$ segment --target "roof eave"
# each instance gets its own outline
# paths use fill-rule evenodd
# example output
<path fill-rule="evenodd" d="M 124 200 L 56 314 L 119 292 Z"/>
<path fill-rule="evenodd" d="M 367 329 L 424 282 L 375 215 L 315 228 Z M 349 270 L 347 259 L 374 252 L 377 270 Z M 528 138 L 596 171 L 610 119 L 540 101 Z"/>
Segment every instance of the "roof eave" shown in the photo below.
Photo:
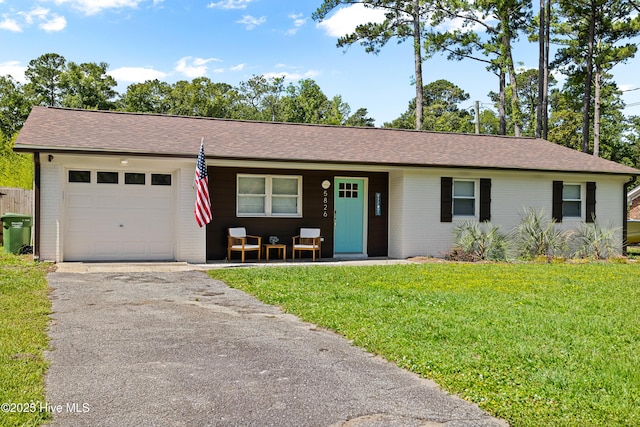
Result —
<path fill-rule="evenodd" d="M 384 166 L 392 168 L 432 168 L 455 169 L 472 169 L 506 171 L 522 171 L 544 173 L 557 173 L 613 175 L 636 177 L 640 175 L 629 171 L 597 171 L 556 169 L 509 167 L 499 166 L 446 164 L 404 163 L 376 162 L 368 161 L 345 161 L 325 159 L 281 158 L 248 157 L 242 156 L 226 156 L 206 155 L 207 159 L 239 161 L 266 162 L 302 163 L 321 164 L 331 164 L 355 166 Z M 195 154 L 191 155 L 184 153 L 154 153 L 132 150 L 122 150 L 69 147 L 56 147 L 16 144 L 13 151 L 21 153 L 35 153 L 39 152 L 73 154 L 106 155 L 175 158 L 196 158 Z"/>

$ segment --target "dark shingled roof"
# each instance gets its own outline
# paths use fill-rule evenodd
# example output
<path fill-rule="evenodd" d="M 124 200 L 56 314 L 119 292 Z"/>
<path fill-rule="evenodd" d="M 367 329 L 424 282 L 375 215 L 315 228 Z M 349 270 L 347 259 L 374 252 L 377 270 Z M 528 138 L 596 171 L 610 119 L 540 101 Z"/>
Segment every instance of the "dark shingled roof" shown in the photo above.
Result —
<path fill-rule="evenodd" d="M 34 107 L 16 141 L 16 151 L 48 151 L 95 152 L 137 155 L 196 157 L 201 138 L 205 140 L 205 152 L 208 158 L 223 158 L 252 160 L 384 165 L 390 166 L 452 167 L 561 171 L 637 175 L 639 170 L 570 149 L 541 139 L 373 128 L 245 121 L 207 118 L 38 107 Z"/>

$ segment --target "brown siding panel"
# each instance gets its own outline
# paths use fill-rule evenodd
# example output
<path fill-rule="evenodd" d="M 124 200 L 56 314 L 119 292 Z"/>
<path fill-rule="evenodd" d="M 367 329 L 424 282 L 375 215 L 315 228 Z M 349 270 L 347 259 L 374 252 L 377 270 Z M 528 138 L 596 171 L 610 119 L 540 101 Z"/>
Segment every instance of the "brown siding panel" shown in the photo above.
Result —
<path fill-rule="evenodd" d="M 262 236 L 264 243 L 268 242 L 268 236 L 277 235 L 280 242 L 287 245 L 287 259 L 291 258 L 291 249 L 292 237 L 298 234 L 300 227 L 320 227 L 324 241 L 322 245 L 322 258 L 329 258 L 333 256 L 333 214 L 334 210 L 333 193 L 334 176 L 345 176 L 364 177 L 369 179 L 368 256 L 386 256 L 388 244 L 388 173 L 368 173 L 348 171 L 326 171 L 254 168 L 208 167 L 213 214 L 213 220 L 207 227 L 207 260 L 218 260 L 226 258 L 227 238 L 227 228 L 241 226 L 246 227 L 249 234 Z M 303 218 L 245 217 L 236 217 L 236 175 L 241 174 L 294 175 L 303 177 Z M 333 183 L 328 192 L 327 218 L 323 216 L 324 211 L 323 190 L 321 184 L 325 179 Z M 382 194 L 382 215 L 376 218 L 374 196 L 377 191 Z M 248 260 L 255 255 L 247 254 Z"/>

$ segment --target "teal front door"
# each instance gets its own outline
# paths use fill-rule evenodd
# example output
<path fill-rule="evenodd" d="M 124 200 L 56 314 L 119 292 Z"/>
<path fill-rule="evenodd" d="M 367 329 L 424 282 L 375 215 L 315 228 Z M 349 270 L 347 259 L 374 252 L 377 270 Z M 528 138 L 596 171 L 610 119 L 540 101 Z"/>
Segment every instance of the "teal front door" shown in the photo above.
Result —
<path fill-rule="evenodd" d="M 338 254 L 354 253 L 359 254 L 363 253 L 364 204 L 365 196 L 365 179 L 336 178 L 335 183 L 335 230 L 334 239 L 335 243 L 334 252 Z"/>

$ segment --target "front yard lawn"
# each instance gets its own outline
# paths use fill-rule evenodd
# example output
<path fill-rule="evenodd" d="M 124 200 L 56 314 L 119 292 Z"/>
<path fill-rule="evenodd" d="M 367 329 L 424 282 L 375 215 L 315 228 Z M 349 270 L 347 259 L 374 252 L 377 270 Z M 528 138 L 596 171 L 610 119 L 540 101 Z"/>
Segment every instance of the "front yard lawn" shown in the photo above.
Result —
<path fill-rule="evenodd" d="M 358 345 L 422 376 L 433 379 L 445 389 L 479 405 L 484 409 L 516 426 L 640 426 L 640 264 L 490 264 L 428 263 L 411 265 L 377 266 L 325 266 L 210 270 L 210 276 L 255 295 L 267 303 L 277 305 L 309 322 L 337 331 Z"/>
<path fill-rule="evenodd" d="M 47 330 L 51 306 L 47 296 L 48 288 L 45 276 L 46 272 L 46 264 L 38 264 L 31 261 L 29 256 L 17 256 L 6 254 L 0 245 L 0 406 L 0 426 L 38 426 L 50 418 L 48 412 L 41 410 L 45 405 L 44 376 L 48 365 L 44 357 L 44 352 L 48 347 Z"/>

